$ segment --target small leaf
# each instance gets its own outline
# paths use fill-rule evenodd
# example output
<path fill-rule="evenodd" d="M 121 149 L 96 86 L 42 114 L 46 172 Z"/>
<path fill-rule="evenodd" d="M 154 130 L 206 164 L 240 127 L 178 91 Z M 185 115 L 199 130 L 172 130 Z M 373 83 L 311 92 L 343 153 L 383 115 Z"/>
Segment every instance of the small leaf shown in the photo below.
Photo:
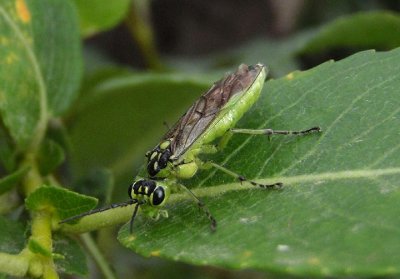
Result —
<path fill-rule="evenodd" d="M 78 10 L 80 21 L 81 29 L 81 33 L 85 36 L 89 36 L 99 32 L 105 31 L 113 27 L 122 21 L 127 13 L 130 4 L 130 0 L 115 0 L 111 1 L 103 0 L 74 0 Z"/>
<path fill-rule="evenodd" d="M 369 48 L 390 49 L 400 45 L 400 14 L 386 11 L 379 11 L 377 12 L 364 12 L 343 17 L 332 22 L 322 27 L 320 31 L 306 44 L 299 51 L 299 53 L 315 53 L 329 49 L 341 47 L 354 48 Z"/>
<path fill-rule="evenodd" d="M 265 85 L 261 99 L 245 115 L 236 127 L 260 129 L 266 128 L 295 130 L 304 129 L 318 125 L 324 129 L 322 133 L 302 137 L 274 135 L 269 142 L 265 136 L 234 135 L 225 150 L 211 156 L 202 156 L 261 183 L 283 182 L 286 187 L 281 191 L 268 191 L 252 187 L 216 170 L 201 171 L 192 179 L 182 182 L 202 198 L 218 222 L 217 232 L 211 233 L 208 220 L 192 201 L 182 201 L 182 195 L 173 195 L 168 206 L 170 217 L 154 221 L 139 217 L 135 221 L 134 235 L 129 234 L 129 224 L 120 229 L 118 238 L 123 245 L 144 256 L 154 256 L 201 265 L 211 265 L 239 269 L 254 269 L 287 273 L 305 277 L 314 276 L 345 277 L 364 276 L 373 277 L 396 275 L 400 273 L 400 245 L 398 229 L 400 225 L 400 193 L 399 189 L 400 167 L 399 123 L 400 113 L 400 48 L 387 52 L 362 52 L 338 62 L 330 61 L 306 72 L 295 72 L 281 79 L 268 81 Z"/>
<path fill-rule="evenodd" d="M 39 151 L 38 158 L 39 170 L 42 175 L 46 175 L 54 171 L 65 159 L 65 154 L 63 149 L 59 144 L 54 141 L 49 139 L 45 139 L 42 143 Z"/>
<path fill-rule="evenodd" d="M 29 168 L 30 167 L 26 167 L 16 171 L 13 173 L 1 178 L 0 181 L 0 195 L 8 191 L 18 184 L 24 176 L 28 170 Z"/>
<path fill-rule="evenodd" d="M 61 188 L 46 186 L 42 186 L 31 194 L 28 197 L 25 202 L 26 207 L 30 210 L 39 211 L 45 209 L 52 208 L 56 210 L 60 219 L 64 219 L 78 214 L 89 210 L 95 207 L 97 203 L 97 199 L 87 196 L 86 196 Z"/>
<path fill-rule="evenodd" d="M 0 251 L 4 253 L 8 253 L 15 254 L 19 253 L 24 247 L 25 242 L 24 233 L 25 230 L 23 225 L 18 222 L 10 220 L 0 216 L 0 225 L 1 229 L 0 232 Z"/>
<path fill-rule="evenodd" d="M 81 74 L 81 64 L 79 38 L 77 24 L 72 4 L 68 1 L 58 0 L 5 0 L 0 2 L 0 63 L 0 82 L 2 86 L 0 90 L 0 111 L 5 125 L 18 146 L 24 148 L 33 141 L 40 141 L 50 116 L 59 115 L 67 109 L 75 98 Z"/>
<path fill-rule="evenodd" d="M 55 258 L 55 262 L 58 268 L 62 271 L 67 274 L 81 276 L 86 276 L 88 273 L 86 258 L 85 254 L 82 250 L 81 246 L 74 240 L 65 236 L 61 236 L 57 235 L 54 240 L 54 249 L 55 253 L 62 255 L 62 258 Z"/>

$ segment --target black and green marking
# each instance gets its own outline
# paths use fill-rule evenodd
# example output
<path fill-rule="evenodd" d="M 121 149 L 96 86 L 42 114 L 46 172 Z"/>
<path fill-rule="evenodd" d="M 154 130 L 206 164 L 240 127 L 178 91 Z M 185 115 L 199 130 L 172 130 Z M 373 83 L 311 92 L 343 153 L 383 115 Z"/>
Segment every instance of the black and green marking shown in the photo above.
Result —
<path fill-rule="evenodd" d="M 243 115 L 259 98 L 267 73 L 266 67 L 260 63 L 253 66 L 241 65 L 235 73 L 231 74 L 217 82 L 192 105 L 188 110 L 164 136 L 157 146 L 146 154 L 148 178 L 140 179 L 131 184 L 128 191 L 130 199 L 126 202 L 112 205 L 108 207 L 89 211 L 62 221 L 64 223 L 89 215 L 111 209 L 136 204 L 130 223 L 131 233 L 136 214 L 140 206 L 145 207 L 156 218 L 160 215 L 167 215 L 165 210 L 159 210 L 166 204 L 172 187 L 185 190 L 189 195 L 205 213 L 210 222 L 212 231 L 216 230 L 217 222 L 203 202 L 189 189 L 177 181 L 191 178 L 201 169 L 215 168 L 243 182 L 247 182 L 254 186 L 269 189 L 280 189 L 283 185 L 279 182 L 272 184 L 261 184 L 250 180 L 222 166 L 210 161 L 205 162 L 200 160 L 198 155 L 214 153 L 225 146 L 232 135 L 238 133 L 257 135 L 304 135 L 314 132 L 320 132 L 320 127 L 315 127 L 301 131 L 290 131 L 266 129 L 255 130 L 251 129 L 237 129 L 233 128 Z M 218 145 L 214 144 L 215 140 L 221 138 Z"/>

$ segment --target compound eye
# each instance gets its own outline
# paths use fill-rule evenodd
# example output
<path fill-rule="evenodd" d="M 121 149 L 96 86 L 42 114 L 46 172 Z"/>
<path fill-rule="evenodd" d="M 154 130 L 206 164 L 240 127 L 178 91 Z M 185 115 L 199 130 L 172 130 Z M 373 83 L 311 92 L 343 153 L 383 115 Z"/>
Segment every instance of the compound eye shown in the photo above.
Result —
<path fill-rule="evenodd" d="M 163 203 L 163 202 L 165 198 L 165 192 L 163 187 L 159 186 L 160 187 L 157 187 L 153 193 L 152 200 L 152 205 L 157 206 Z"/>

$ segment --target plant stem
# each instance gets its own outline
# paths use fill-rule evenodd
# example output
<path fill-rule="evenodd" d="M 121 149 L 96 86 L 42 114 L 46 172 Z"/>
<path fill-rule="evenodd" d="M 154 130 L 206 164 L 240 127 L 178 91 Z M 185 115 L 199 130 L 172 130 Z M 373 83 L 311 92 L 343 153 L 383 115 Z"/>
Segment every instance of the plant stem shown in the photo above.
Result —
<path fill-rule="evenodd" d="M 45 279 L 50 279 L 59 278 L 51 255 L 52 251 L 52 236 L 51 223 L 52 215 L 48 208 L 41 211 L 33 213 L 31 232 L 32 230 L 31 240 L 35 241 L 49 255 L 45 255 L 37 253 L 32 255 L 31 261 L 42 265 L 40 271 L 34 270 L 34 274 L 42 272 L 41 276 Z M 22 168 L 28 166 L 29 170 L 23 181 L 25 195 L 27 196 L 43 185 L 43 179 L 40 175 L 36 160 L 36 154 L 31 152 L 26 154 L 25 159 L 22 164 Z"/>
<path fill-rule="evenodd" d="M 116 279 L 116 276 L 115 276 L 103 255 L 101 251 L 99 250 L 97 245 L 90 234 L 86 233 L 81 235 L 81 239 L 84 243 L 87 249 L 91 255 L 94 260 L 106 279 Z"/>
<path fill-rule="evenodd" d="M 25 157 L 25 160 L 22 162 L 21 169 L 26 167 L 30 168 L 29 169 L 23 181 L 24 189 L 25 196 L 27 196 L 38 188 L 42 186 L 43 182 L 42 178 L 39 172 L 36 160 L 36 155 L 32 153 L 27 153 Z"/>
<path fill-rule="evenodd" d="M 26 276 L 27 272 L 29 268 L 30 260 L 28 257 L 25 257 L 20 254 L 16 255 L 11 254 L 3 253 L 0 252 L 0 273 L 4 273 L 10 275 L 20 277 Z"/>
<path fill-rule="evenodd" d="M 32 223 L 32 234 L 31 239 L 37 242 L 50 256 L 36 254 L 40 257 L 43 267 L 43 278 L 48 279 L 58 278 L 58 274 L 57 274 L 53 260 L 51 256 L 52 250 L 52 242 L 51 219 L 51 213 L 43 210 L 39 212 L 35 213 Z"/>

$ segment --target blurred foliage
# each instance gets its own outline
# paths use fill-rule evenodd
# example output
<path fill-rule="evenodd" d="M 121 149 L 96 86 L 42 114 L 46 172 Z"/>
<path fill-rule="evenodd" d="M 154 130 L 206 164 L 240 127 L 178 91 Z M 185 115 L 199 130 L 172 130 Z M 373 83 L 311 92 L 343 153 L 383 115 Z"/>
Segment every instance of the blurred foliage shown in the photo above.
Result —
<path fill-rule="evenodd" d="M 0 272 L 12 276 L 53 278 L 67 274 L 97 278 L 100 271 L 105 278 L 261 278 L 283 276 L 398 276 L 400 272 L 397 235 L 399 191 L 398 182 L 398 133 L 395 128 L 399 113 L 399 50 L 388 51 L 400 46 L 400 5 L 395 1 L 258 1 L 233 3 L 229 0 L 206 1 L 86 0 L 2 0 L 0 4 L 0 197 L 1 205 Z M 266 182 L 280 179 L 289 186 L 283 192 L 241 191 L 243 186 L 224 175 L 210 171 L 201 173 L 187 183 L 205 200 L 220 222 L 220 237 L 211 236 L 204 219 L 184 196 L 174 193 L 168 206 L 171 217 L 157 222 L 139 216 L 133 239 L 125 226 L 118 232 L 121 243 L 135 252 L 123 248 L 117 241 L 115 229 L 102 229 L 92 236 L 77 233 L 126 222 L 132 214 L 132 208 L 121 208 L 90 216 L 88 221 L 59 226 L 58 221 L 94 208 L 99 198 L 101 204 L 127 199 L 127 187 L 142 167 L 145 153 L 157 143 L 167 129 L 163 123 L 170 127 L 193 101 L 216 80 L 242 63 L 253 64 L 260 62 L 267 64 L 273 81 L 267 83 L 260 100 L 239 123 L 242 127 L 297 129 L 320 124 L 326 129 L 322 136 L 297 139 L 273 137 L 271 141 L 255 137 L 236 136 L 225 150 L 211 158 L 251 177 Z M 86 263 L 86 257 L 97 264 L 97 268 Z M 383 52 L 361 51 L 372 48 Z M 143 258 L 133 252 L 154 257 Z M 331 59 L 343 61 L 322 63 Z"/>
<path fill-rule="evenodd" d="M 80 23 L 80 28 L 82 36 L 86 37 L 91 36 L 97 33 L 106 31 L 110 29 L 121 22 L 126 15 L 131 1 L 127 0 L 100 1 L 98 0 L 72 0 L 76 5 L 79 17 Z"/>

